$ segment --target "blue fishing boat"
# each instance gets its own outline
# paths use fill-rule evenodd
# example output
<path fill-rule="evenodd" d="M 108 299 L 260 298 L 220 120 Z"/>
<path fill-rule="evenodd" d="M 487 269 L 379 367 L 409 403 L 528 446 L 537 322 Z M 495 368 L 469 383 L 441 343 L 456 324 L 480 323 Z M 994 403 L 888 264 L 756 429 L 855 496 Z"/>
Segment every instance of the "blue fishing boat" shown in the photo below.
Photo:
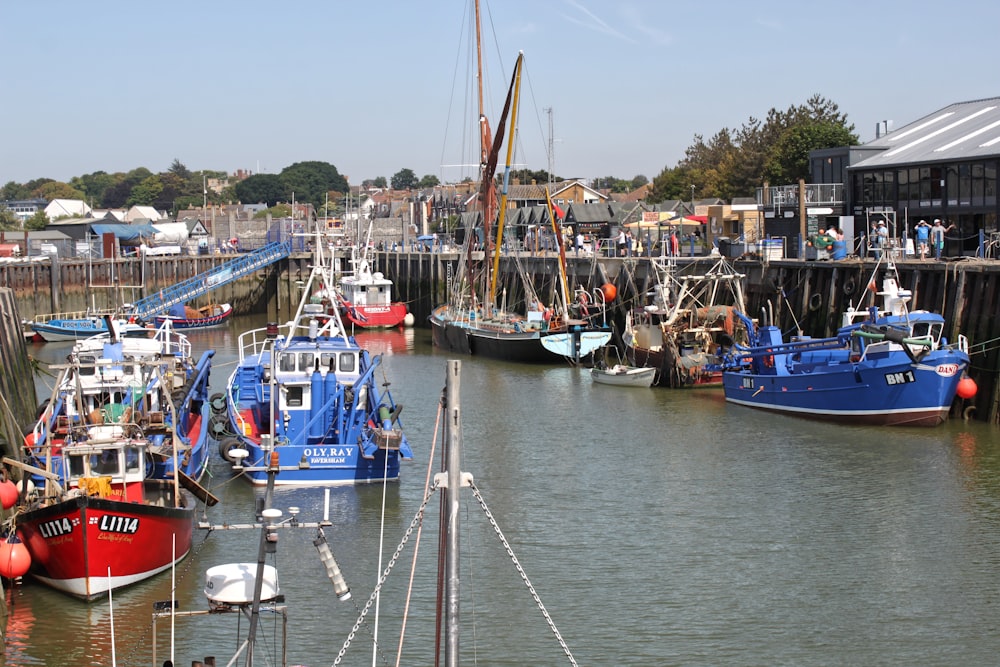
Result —
<path fill-rule="evenodd" d="M 46 342 L 76 341 L 95 336 L 109 333 L 106 314 L 96 313 L 69 313 L 60 315 L 41 316 L 30 322 L 30 326 L 35 335 Z M 143 323 L 116 315 L 112 316 L 121 335 L 132 337 L 146 337 L 150 335 L 150 331 Z"/>
<path fill-rule="evenodd" d="M 380 385 L 375 375 L 382 357 L 372 355 L 347 334 L 338 312 L 313 301 L 320 288 L 335 284 L 332 256 L 324 256 L 324 244 L 319 237 L 313 245 L 315 262 L 293 319 L 280 327 L 275 323 L 242 334 L 238 340 L 239 360 L 228 382 L 226 394 L 212 397 L 213 410 L 228 423 L 228 430 L 219 437 L 220 454 L 230 462 L 245 464 L 245 476 L 256 486 L 267 484 L 266 471 L 253 469 L 269 464 L 272 453 L 278 453 L 280 470 L 277 485 L 335 485 L 399 479 L 400 459 L 413 457 L 399 420 L 400 405 L 395 404 L 389 391 Z"/>
<path fill-rule="evenodd" d="M 778 327 L 768 323 L 755 330 L 746 316 L 741 314 L 748 330 L 754 332 L 748 345 L 736 345 L 724 363 L 723 384 L 727 402 L 805 417 L 859 424 L 931 426 L 945 422 L 957 393 L 968 399 L 975 393 L 975 383 L 964 375 L 969 364 L 968 341 L 961 334 L 953 344 L 945 339 L 945 320 L 941 315 L 921 310 L 908 310 L 911 292 L 900 288 L 894 266 L 889 264 L 882 279 L 883 309 L 874 305 L 849 309 L 835 337 L 816 339 L 801 336 L 785 341 Z M 876 295 L 875 273 L 859 303 L 863 304 L 869 293 Z"/>

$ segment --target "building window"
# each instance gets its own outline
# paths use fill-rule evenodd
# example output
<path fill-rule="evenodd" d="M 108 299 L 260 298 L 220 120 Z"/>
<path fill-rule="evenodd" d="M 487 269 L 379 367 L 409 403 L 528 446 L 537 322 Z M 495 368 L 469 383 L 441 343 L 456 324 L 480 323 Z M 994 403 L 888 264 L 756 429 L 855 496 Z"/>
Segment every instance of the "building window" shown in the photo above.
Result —
<path fill-rule="evenodd" d="M 995 206 L 997 202 L 996 196 L 997 180 L 997 165 L 995 161 L 989 161 L 984 166 L 985 179 L 984 180 L 985 204 L 991 206 Z"/>
<path fill-rule="evenodd" d="M 948 206 L 958 206 L 959 179 L 958 165 L 952 164 L 946 167 L 946 195 Z"/>
<path fill-rule="evenodd" d="M 983 163 L 978 162 L 971 165 L 972 193 L 972 206 L 982 206 L 984 203 L 985 192 L 984 173 L 984 167 Z"/>
<path fill-rule="evenodd" d="M 959 164 L 959 187 L 958 204 L 961 206 L 967 206 L 971 204 L 971 166 L 967 163 Z"/>

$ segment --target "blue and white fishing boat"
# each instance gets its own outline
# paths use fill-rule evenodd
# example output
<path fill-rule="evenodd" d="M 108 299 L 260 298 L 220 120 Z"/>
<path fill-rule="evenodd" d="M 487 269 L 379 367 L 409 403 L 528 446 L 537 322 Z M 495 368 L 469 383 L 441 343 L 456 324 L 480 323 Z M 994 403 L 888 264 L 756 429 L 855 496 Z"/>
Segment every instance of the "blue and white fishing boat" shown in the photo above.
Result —
<path fill-rule="evenodd" d="M 109 333 L 106 314 L 80 312 L 38 316 L 28 324 L 37 337 L 46 342 L 77 341 L 94 336 Z M 143 323 L 112 313 L 119 334 L 131 337 L 148 337 L 151 332 Z"/>
<path fill-rule="evenodd" d="M 280 456 L 276 485 L 328 485 L 373 482 L 399 479 L 400 459 L 413 457 L 401 426 L 398 406 L 376 376 L 382 357 L 371 355 L 347 334 L 337 309 L 314 302 L 327 286 L 335 284 L 332 256 L 324 256 L 324 243 L 318 237 L 314 245 L 314 265 L 293 319 L 281 327 L 275 323 L 242 334 L 238 341 L 239 361 L 230 378 L 225 396 L 213 397 L 213 407 L 227 414 L 229 431 L 220 438 L 220 454 L 232 463 L 242 459 L 247 469 L 244 474 L 254 485 L 266 485 L 266 472 L 252 470 L 267 464 L 273 451 Z M 233 450 L 244 450 L 247 456 L 232 456 Z"/>
<path fill-rule="evenodd" d="M 849 308 L 835 337 L 818 339 L 799 336 L 784 342 L 779 328 L 770 324 L 759 326 L 747 346 L 737 345 L 726 360 L 723 378 L 725 397 L 729 402 L 803 417 L 859 424 L 933 426 L 946 420 L 961 383 L 963 399 L 975 394 L 975 383 L 964 375 L 969 363 L 968 340 L 960 334 L 956 343 L 949 343 L 945 337 L 945 321 L 941 315 L 921 310 L 908 310 L 911 292 L 900 288 L 894 266 L 888 264 L 882 282 L 883 307 Z M 877 270 L 860 300 L 861 305 L 870 291 L 874 300 Z M 741 314 L 749 331 L 754 331 L 748 319 Z"/>

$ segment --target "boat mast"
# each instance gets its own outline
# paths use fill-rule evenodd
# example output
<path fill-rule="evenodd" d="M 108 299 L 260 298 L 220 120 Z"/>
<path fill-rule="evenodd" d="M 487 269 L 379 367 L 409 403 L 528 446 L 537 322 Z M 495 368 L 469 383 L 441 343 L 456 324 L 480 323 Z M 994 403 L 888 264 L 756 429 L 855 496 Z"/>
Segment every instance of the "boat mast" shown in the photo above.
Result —
<path fill-rule="evenodd" d="M 491 305 L 495 303 L 497 278 L 499 270 L 500 251 L 502 247 L 502 243 L 507 205 L 510 175 L 513 154 L 519 97 L 523 52 L 520 52 L 517 58 L 513 80 L 513 101 L 510 118 L 506 160 L 501 197 L 499 208 L 496 238 L 493 255 L 493 265 L 490 280 L 489 298 L 487 303 Z"/>
<path fill-rule="evenodd" d="M 447 450 L 446 454 L 447 468 L 446 474 L 447 488 L 444 498 L 446 505 L 446 552 L 445 565 L 446 569 L 445 596 L 445 666 L 450 667 L 459 665 L 460 593 L 460 521 L 461 511 L 459 495 L 462 484 L 461 461 L 461 438 L 460 379 L 461 361 L 449 360 L 447 364 L 446 391 L 446 416 L 445 422 Z"/>
<path fill-rule="evenodd" d="M 546 186 L 545 191 L 547 207 L 559 254 L 559 276 L 562 293 L 562 312 L 564 321 L 569 320 L 569 310 L 570 298 L 566 267 L 565 245 L 563 239 L 562 231 L 557 218 L 548 187 Z"/>
<path fill-rule="evenodd" d="M 481 16 L 479 0 L 474 1 L 476 38 L 478 111 L 481 146 L 480 171 L 480 209 L 482 213 L 482 223 L 484 250 L 489 253 L 490 228 L 492 217 L 495 213 L 495 203 L 496 195 L 493 183 L 493 170 L 489 168 L 489 158 L 492 148 L 492 133 L 485 114 L 483 98 L 483 75 L 481 37 Z M 485 301 L 485 292 L 489 283 L 489 266 L 485 261 L 483 270 L 487 272 L 482 282 L 484 294 L 482 296 Z M 472 277 L 472 253 L 469 252 L 469 276 Z M 471 251 L 472 238 L 466 240 Z M 472 297 L 476 297 L 474 289 Z"/>

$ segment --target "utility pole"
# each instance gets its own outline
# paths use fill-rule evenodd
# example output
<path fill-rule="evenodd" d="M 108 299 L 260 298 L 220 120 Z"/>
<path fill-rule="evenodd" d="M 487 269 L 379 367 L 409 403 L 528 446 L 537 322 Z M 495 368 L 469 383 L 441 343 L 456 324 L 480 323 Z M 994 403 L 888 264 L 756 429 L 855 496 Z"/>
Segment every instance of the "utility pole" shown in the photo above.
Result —
<path fill-rule="evenodd" d="M 548 183 L 551 184 L 554 179 L 554 131 L 553 110 L 551 106 L 544 109 L 548 116 L 548 144 L 547 148 L 548 158 Z"/>

